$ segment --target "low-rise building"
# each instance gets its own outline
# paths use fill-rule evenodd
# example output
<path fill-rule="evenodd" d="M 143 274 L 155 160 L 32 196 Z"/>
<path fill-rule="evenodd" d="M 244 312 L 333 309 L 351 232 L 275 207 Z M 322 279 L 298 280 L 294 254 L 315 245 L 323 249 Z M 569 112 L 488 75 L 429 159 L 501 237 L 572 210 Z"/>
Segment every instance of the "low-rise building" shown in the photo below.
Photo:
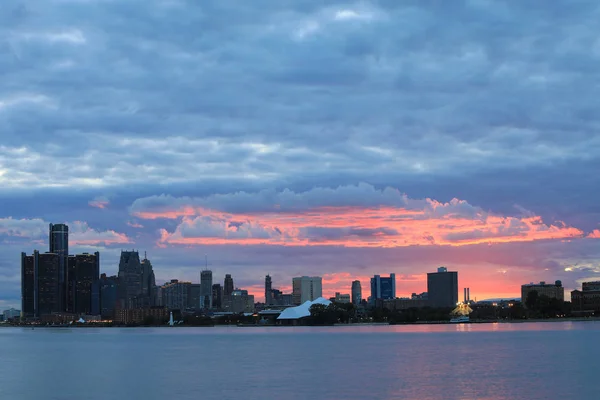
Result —
<path fill-rule="evenodd" d="M 564 288 L 562 285 L 561 281 L 557 280 L 554 284 L 548 284 L 543 281 L 539 283 L 534 283 L 526 284 L 521 286 L 521 299 L 524 306 L 526 307 L 527 299 L 530 293 L 536 291 L 539 297 L 543 295 L 548 297 L 557 299 L 564 302 Z"/>
<path fill-rule="evenodd" d="M 582 290 L 575 290 L 571 291 L 571 300 L 573 312 L 582 314 L 587 313 L 592 314 L 600 311 L 600 281 L 595 281 L 593 282 L 584 282 L 582 285 Z"/>
<path fill-rule="evenodd" d="M 396 298 L 398 299 L 378 299 L 376 302 L 376 307 L 383 308 L 394 311 L 395 310 L 404 310 L 412 308 L 422 308 L 428 306 L 428 300 L 426 299 Z"/>
<path fill-rule="evenodd" d="M 351 298 L 350 294 L 341 294 L 338 292 L 336 292 L 335 295 L 334 301 L 338 303 L 349 303 L 351 302 Z"/>
<path fill-rule="evenodd" d="M 3 319 L 4 321 L 8 321 L 12 319 L 19 318 L 20 318 L 21 312 L 22 311 L 12 308 L 11 309 L 5 310 L 3 312 Z"/>
<path fill-rule="evenodd" d="M 127 309 L 117 309 L 115 312 L 115 317 L 114 322 L 118 324 L 123 324 L 127 325 L 134 324 L 140 324 L 151 318 L 156 324 L 166 323 L 169 317 L 168 309 L 164 307 L 151 307 L 149 308 Z"/>

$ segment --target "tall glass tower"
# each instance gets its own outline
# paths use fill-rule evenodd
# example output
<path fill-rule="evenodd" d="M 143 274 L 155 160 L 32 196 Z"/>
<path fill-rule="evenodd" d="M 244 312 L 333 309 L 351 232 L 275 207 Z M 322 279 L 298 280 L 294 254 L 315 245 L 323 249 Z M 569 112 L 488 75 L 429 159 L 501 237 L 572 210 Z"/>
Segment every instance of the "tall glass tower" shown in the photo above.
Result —
<path fill-rule="evenodd" d="M 68 226 L 65 224 L 49 224 L 49 252 L 59 255 L 58 286 L 60 294 L 58 309 L 62 311 L 66 311 L 67 301 L 67 284 L 68 278 L 67 273 L 69 249 L 68 248 Z"/>

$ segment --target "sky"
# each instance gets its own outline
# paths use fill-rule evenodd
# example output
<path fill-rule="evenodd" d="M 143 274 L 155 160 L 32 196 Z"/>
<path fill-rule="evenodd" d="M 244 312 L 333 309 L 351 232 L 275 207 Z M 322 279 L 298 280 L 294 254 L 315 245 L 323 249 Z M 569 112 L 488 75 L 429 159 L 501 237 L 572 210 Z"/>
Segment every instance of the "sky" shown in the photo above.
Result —
<path fill-rule="evenodd" d="M 594 0 L 468 1 L 379 0 L 365 1 L 275 0 L 1 0 L 0 19 L 0 307 L 20 307 L 20 252 L 48 251 L 48 223 L 68 223 L 72 253 L 100 251 L 102 273 L 116 274 L 121 249 L 146 251 L 160 283 L 174 278 L 197 282 L 206 257 L 216 283 L 230 272 L 236 285 L 264 299 L 264 275 L 271 274 L 273 286 L 289 292 L 292 276 L 322 275 L 324 296 L 350 292 L 352 279 L 361 280 L 364 298 L 369 295 L 369 276 L 396 273 L 398 297 L 426 291 L 426 274 L 443 265 L 459 273 L 459 288 L 470 287 L 471 298 L 519 297 L 521 283 L 561 280 L 568 292 L 587 280 L 600 279 L 600 121 L 598 91 L 600 55 L 600 3 Z"/>

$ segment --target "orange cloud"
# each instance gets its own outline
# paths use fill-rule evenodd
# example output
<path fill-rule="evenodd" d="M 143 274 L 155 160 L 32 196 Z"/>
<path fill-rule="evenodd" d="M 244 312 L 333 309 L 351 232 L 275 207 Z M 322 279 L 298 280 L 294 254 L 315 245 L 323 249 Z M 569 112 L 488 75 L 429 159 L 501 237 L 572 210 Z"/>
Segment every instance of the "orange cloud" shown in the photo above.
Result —
<path fill-rule="evenodd" d="M 107 208 L 109 204 L 110 204 L 108 199 L 103 197 L 98 197 L 88 202 L 88 205 L 96 208 L 103 209 Z"/>
<path fill-rule="evenodd" d="M 438 214 L 429 210 L 410 210 L 402 208 L 386 207 L 361 208 L 355 207 L 326 207 L 297 212 L 266 212 L 239 214 L 228 213 L 207 209 L 187 207 L 179 211 L 161 213 L 170 217 L 175 215 L 184 216 L 174 232 L 161 229 L 159 243 L 163 245 L 171 244 L 188 245 L 214 245 L 229 244 L 252 245 L 371 247 L 393 247 L 442 245 L 455 246 L 518 242 L 554 239 L 566 240 L 583 237 L 585 232 L 560 222 L 546 225 L 539 216 L 525 217 L 506 217 L 480 211 L 472 215 L 463 215 L 451 212 Z M 151 218 L 159 218 L 155 213 Z"/>
<path fill-rule="evenodd" d="M 587 235 L 587 239 L 588 238 L 600 239 L 600 229 L 596 229 L 591 232 L 591 233 Z"/>

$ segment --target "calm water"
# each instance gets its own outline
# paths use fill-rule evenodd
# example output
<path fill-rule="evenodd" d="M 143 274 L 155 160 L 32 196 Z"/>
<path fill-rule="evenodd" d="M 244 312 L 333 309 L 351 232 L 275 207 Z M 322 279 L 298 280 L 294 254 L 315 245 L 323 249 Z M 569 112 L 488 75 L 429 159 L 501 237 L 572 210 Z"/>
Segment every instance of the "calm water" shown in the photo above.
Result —
<path fill-rule="evenodd" d="M 94 399 L 328 399 L 546 399 L 599 398 L 600 338 L 600 323 L 593 322 L 551 323 L 346 327 L 316 328 L 259 328 L 39 329 L 0 328 L 0 399 Z"/>

